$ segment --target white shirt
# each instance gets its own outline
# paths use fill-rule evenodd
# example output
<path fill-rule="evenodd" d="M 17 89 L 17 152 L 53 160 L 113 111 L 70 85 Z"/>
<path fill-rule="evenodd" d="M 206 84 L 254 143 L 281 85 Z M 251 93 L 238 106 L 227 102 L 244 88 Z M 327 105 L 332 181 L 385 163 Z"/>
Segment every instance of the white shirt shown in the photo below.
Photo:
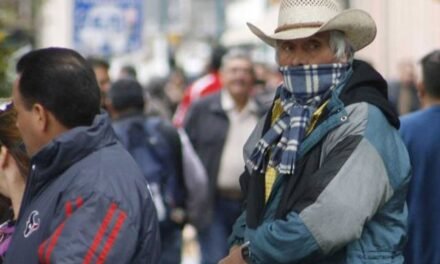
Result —
<path fill-rule="evenodd" d="M 220 163 L 217 185 L 218 189 L 233 190 L 240 191 L 239 178 L 240 174 L 243 172 L 245 164 L 243 158 L 243 147 L 249 136 L 258 122 L 257 107 L 254 101 L 250 98 L 244 108 L 240 112 L 236 109 L 234 100 L 225 88 L 221 93 L 221 104 L 223 109 L 226 113 L 229 121 L 229 129 L 227 132 Z"/>

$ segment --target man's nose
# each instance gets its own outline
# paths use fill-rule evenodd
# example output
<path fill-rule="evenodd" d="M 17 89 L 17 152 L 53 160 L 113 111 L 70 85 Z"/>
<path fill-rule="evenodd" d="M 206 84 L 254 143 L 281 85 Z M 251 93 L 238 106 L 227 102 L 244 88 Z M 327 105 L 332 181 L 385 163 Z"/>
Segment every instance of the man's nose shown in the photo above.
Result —
<path fill-rule="evenodd" d="M 292 58 L 291 63 L 292 66 L 300 66 L 308 64 L 308 58 L 307 54 L 303 51 L 299 50 L 296 50 L 294 54 L 292 54 Z"/>

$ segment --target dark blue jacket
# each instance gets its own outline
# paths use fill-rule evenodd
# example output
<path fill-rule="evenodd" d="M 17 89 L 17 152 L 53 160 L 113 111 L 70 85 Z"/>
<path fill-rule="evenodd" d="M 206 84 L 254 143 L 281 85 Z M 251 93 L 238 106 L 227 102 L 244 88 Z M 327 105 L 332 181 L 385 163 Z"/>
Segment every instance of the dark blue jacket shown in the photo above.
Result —
<path fill-rule="evenodd" d="M 408 205 L 408 241 L 405 252 L 405 264 L 423 264 L 440 263 L 440 196 L 439 188 L 440 184 L 440 142 L 439 138 L 440 128 L 440 106 L 436 105 L 401 117 L 401 125 L 400 132 L 404 142 L 408 150 L 413 170 L 413 176 L 410 183 L 407 199 Z"/>
<path fill-rule="evenodd" d="M 157 263 L 160 252 L 160 242 L 156 212 L 145 180 L 136 163 L 116 139 L 107 115 L 101 113 L 90 127 L 76 127 L 63 134 L 41 149 L 31 160 L 31 168 L 15 233 L 7 255 L 5 263 L 151 263 Z"/>
<path fill-rule="evenodd" d="M 178 208 L 183 209 L 185 205 L 186 192 L 185 183 L 182 166 L 182 149 L 179 135 L 177 131 L 170 122 L 159 117 L 145 116 L 141 113 L 137 112 L 131 112 L 122 116 L 112 124 L 115 133 L 123 146 L 127 149 L 139 166 L 149 184 L 153 199 L 155 203 L 162 235 L 171 230 L 180 229 L 181 225 L 172 221 L 170 215 L 172 210 Z"/>

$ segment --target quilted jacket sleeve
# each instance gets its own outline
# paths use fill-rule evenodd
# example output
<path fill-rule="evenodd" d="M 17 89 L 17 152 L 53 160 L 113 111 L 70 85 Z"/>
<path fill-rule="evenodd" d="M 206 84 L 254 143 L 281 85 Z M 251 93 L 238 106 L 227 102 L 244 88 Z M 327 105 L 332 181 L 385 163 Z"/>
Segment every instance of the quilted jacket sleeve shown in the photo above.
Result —
<path fill-rule="evenodd" d="M 141 230 L 138 217 L 131 216 L 126 209 L 120 207 L 117 202 L 112 201 L 100 194 L 91 194 L 89 195 L 78 195 L 67 200 L 60 202 L 59 211 L 56 215 L 56 226 L 50 227 L 53 231 L 47 239 L 39 246 L 38 255 L 40 263 L 134 263 L 141 258 L 152 263 L 158 263 L 160 239 L 154 224 L 156 220 L 152 217 L 141 220 L 146 222 L 146 230 Z M 149 247 L 149 256 L 137 256 L 142 252 L 147 251 L 137 249 Z"/>

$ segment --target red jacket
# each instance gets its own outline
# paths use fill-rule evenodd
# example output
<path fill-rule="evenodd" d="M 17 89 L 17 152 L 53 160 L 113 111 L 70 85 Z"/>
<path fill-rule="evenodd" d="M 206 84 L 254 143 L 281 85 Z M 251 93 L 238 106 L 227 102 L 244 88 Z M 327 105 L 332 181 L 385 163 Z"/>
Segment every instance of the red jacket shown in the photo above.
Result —
<path fill-rule="evenodd" d="M 184 96 L 175 113 L 173 119 L 173 124 L 177 127 L 182 127 L 185 117 L 187 111 L 193 102 L 205 96 L 217 91 L 221 89 L 222 86 L 219 74 L 218 72 L 212 72 L 205 75 L 198 79 L 189 86 L 186 90 Z"/>

